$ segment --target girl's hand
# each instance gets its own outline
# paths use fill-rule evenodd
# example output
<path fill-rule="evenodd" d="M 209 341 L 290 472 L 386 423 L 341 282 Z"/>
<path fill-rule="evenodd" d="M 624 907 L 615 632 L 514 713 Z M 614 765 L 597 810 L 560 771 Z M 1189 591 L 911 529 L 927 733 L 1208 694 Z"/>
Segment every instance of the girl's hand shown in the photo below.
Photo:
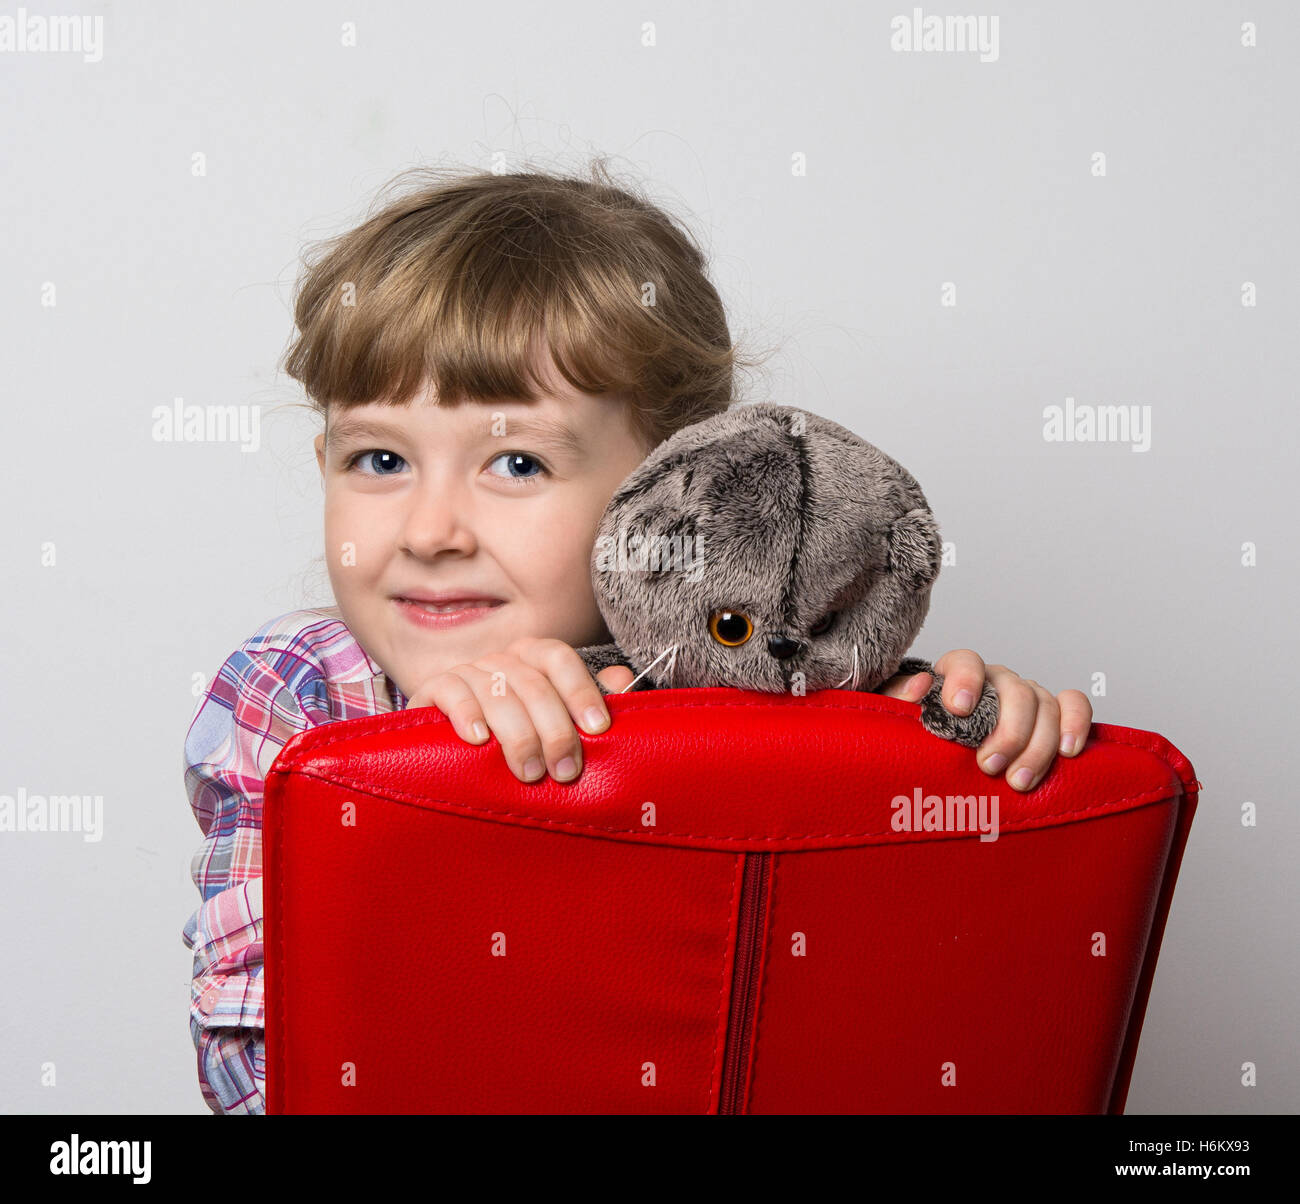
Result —
<path fill-rule="evenodd" d="M 1002 664 L 986 665 L 972 649 L 952 650 L 933 663 L 935 670 L 944 675 L 942 705 L 953 715 L 968 715 L 981 690 L 986 676 L 999 695 L 999 719 L 993 731 L 976 752 L 977 760 L 986 773 L 996 776 L 1006 768 L 1006 779 L 1013 788 L 1025 792 L 1035 787 L 1049 769 L 1058 750 L 1065 756 L 1075 756 L 1083 749 L 1094 713 L 1086 695 L 1080 690 L 1066 690 L 1055 696 L 1032 679 L 1024 679 Z M 896 676 L 876 692 L 910 701 L 919 701 L 934 681 L 930 673 Z"/>
<path fill-rule="evenodd" d="M 496 733 L 511 771 L 523 781 L 537 780 L 548 770 L 557 781 L 572 781 L 582 770 L 582 751 L 575 724 L 592 734 L 606 730 L 611 720 L 602 696 L 585 664 L 572 647 L 559 639 L 526 637 L 512 642 L 504 652 L 485 655 L 472 663 L 454 666 L 418 688 L 408 701 L 408 708 L 435 705 L 448 718 L 459 736 L 471 743 L 482 744 Z M 627 666 L 611 666 L 596 675 L 606 686 L 619 690 L 635 676 Z"/>

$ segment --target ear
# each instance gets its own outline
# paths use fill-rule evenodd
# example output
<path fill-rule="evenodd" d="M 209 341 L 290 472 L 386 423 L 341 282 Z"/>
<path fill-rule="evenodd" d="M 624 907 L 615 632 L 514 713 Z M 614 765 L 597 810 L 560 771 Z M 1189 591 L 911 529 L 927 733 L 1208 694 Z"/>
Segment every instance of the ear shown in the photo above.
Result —
<path fill-rule="evenodd" d="M 890 527 L 888 539 L 888 554 L 889 568 L 898 573 L 913 592 L 919 592 L 929 587 L 939 575 L 942 550 L 940 534 L 932 512 L 927 509 L 914 509 L 899 517 Z"/>
<path fill-rule="evenodd" d="M 319 468 L 323 477 L 325 473 L 325 452 L 324 447 L 325 435 L 322 433 L 316 436 L 314 442 L 314 448 Z"/>

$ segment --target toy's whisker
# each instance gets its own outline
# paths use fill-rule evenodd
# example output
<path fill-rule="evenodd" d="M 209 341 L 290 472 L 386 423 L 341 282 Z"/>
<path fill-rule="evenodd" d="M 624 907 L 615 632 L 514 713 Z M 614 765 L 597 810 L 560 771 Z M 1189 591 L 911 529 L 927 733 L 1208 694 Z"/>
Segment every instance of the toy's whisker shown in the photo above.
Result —
<path fill-rule="evenodd" d="M 848 687 L 849 690 L 856 691 L 858 687 L 859 670 L 858 653 L 856 643 L 853 646 L 853 665 L 851 673 L 833 688 L 843 688 L 851 679 L 851 683 Z"/>
<path fill-rule="evenodd" d="M 672 654 L 667 670 L 670 687 L 672 683 L 672 675 L 675 668 L 676 656 L 678 645 L 674 644 L 662 652 L 619 693 L 627 692 L 661 660 L 667 655 Z"/>

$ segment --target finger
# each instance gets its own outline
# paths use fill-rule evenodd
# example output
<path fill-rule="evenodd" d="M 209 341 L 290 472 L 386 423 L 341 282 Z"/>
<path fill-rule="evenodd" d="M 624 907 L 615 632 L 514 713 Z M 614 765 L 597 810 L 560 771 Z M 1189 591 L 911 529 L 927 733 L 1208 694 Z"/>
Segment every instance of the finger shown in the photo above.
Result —
<path fill-rule="evenodd" d="M 545 768 L 557 781 L 570 781 L 581 772 L 582 749 L 572 718 L 565 702 L 548 676 L 510 653 L 479 658 L 475 665 L 489 673 L 495 682 L 504 676 L 506 695 L 485 700 L 485 709 L 508 698 L 512 704 L 503 711 L 510 726 L 508 735 L 501 737 L 509 761 L 520 766 L 519 776 L 528 782 L 543 775 L 532 771 L 532 760 L 540 756 Z M 488 708 L 489 725 L 501 735 L 494 722 L 494 712 Z M 587 673 L 588 689 L 599 697 L 599 692 Z M 524 708 L 521 724 L 517 704 Z"/>
<path fill-rule="evenodd" d="M 490 733 L 479 700 L 470 685 L 457 673 L 449 671 L 440 674 L 424 686 L 420 687 L 408 702 L 408 710 L 423 706 L 433 706 L 440 710 L 451 723 L 458 736 L 471 743 L 481 744 L 489 739 Z"/>
<path fill-rule="evenodd" d="M 590 734 L 596 734 L 605 730 L 610 724 L 610 716 L 602 695 L 585 663 L 574 648 L 562 640 L 549 638 L 526 638 L 514 642 L 507 650 L 547 679 L 565 706 L 572 724 L 580 726 Z M 579 755 L 580 744 L 574 739 Z"/>
<path fill-rule="evenodd" d="M 1060 752 L 1067 756 L 1076 756 L 1084 747 L 1092 721 L 1093 709 L 1087 696 L 1079 690 L 1066 690 L 1057 695 L 1060 711 Z"/>
<path fill-rule="evenodd" d="M 1032 790 L 1047 772 L 1057 753 L 1060 736 L 1060 707 L 1054 695 L 1036 682 L 1031 682 L 1036 694 L 1038 703 L 1034 727 L 1028 745 L 1007 770 L 1006 778 L 1012 787 L 1021 791 Z"/>
<path fill-rule="evenodd" d="M 998 693 L 998 718 L 995 728 L 977 750 L 977 761 L 986 772 L 996 776 L 1018 756 L 1028 744 L 1033 733 L 1038 707 L 1038 696 L 1034 688 L 1018 675 L 1002 666 L 989 666 L 989 681 Z"/>
<path fill-rule="evenodd" d="M 615 665 L 606 668 L 598 672 L 596 677 L 606 688 L 614 692 L 622 692 L 635 678 L 635 674 L 630 667 L 622 665 Z"/>
<path fill-rule="evenodd" d="M 542 746 L 525 705 L 510 685 L 504 667 L 486 668 L 478 662 L 457 667 L 450 673 L 460 676 L 472 691 L 484 716 L 484 723 L 497 737 L 509 769 L 517 777 L 525 781 L 537 780 L 546 772 Z"/>
<path fill-rule="evenodd" d="M 986 665 L 982 658 L 971 649 L 961 649 L 947 652 L 934 663 L 935 671 L 945 677 L 941 693 L 941 701 L 946 710 L 955 715 L 967 715 L 974 707 L 981 694 L 986 678 Z"/>
<path fill-rule="evenodd" d="M 933 675 L 926 672 L 912 675 L 902 674 L 896 675 L 875 692 L 884 695 L 912 702 L 920 702 L 933 683 Z"/>

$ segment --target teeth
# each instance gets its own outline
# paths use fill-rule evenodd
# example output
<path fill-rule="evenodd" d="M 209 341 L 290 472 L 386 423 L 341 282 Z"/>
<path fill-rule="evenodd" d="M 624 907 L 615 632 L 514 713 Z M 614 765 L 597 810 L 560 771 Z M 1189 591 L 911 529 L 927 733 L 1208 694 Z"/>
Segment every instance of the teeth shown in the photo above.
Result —
<path fill-rule="evenodd" d="M 422 603 L 415 603 L 422 609 L 431 613 L 449 613 L 466 609 L 472 609 L 484 607 L 490 604 L 483 602 L 467 602 L 461 603 L 443 604 L 439 605 Z"/>

